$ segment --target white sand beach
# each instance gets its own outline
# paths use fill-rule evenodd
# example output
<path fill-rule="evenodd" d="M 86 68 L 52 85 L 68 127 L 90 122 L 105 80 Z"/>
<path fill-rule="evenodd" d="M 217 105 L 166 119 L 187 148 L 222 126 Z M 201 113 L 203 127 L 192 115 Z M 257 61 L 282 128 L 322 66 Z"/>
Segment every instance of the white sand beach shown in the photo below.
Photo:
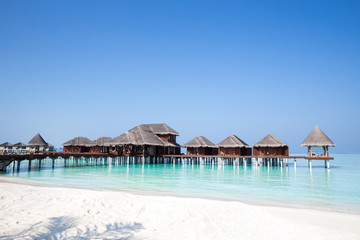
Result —
<path fill-rule="evenodd" d="M 148 196 L 116 191 L 99 191 L 93 190 L 32 185 L 26 182 L 4 178 L 0 178 L 0 239 L 158 239 L 286 239 L 360 239 L 360 215 L 356 215 L 305 209 L 298 209 L 249 205 L 240 202 L 161 196 Z"/>

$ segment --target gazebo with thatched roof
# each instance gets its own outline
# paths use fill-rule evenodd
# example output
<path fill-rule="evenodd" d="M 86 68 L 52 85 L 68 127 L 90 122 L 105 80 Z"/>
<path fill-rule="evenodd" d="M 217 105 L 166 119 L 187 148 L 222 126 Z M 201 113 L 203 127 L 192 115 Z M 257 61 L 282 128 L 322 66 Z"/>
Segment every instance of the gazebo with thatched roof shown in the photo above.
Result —
<path fill-rule="evenodd" d="M 113 142 L 113 139 L 110 137 L 101 137 L 93 141 L 92 142 L 92 143 L 85 145 L 88 147 L 90 147 L 90 152 L 93 153 L 109 153 L 109 150 L 110 146 L 105 144 Z"/>
<path fill-rule="evenodd" d="M 86 146 L 92 143 L 92 141 L 86 137 L 76 137 L 62 144 L 64 148 L 63 149 L 64 152 L 88 152 L 90 151 L 90 147 Z"/>
<path fill-rule="evenodd" d="M 217 155 L 217 149 L 216 145 L 206 138 L 202 136 L 198 136 L 196 137 L 185 144 L 182 146 L 187 148 L 187 155 Z"/>
<path fill-rule="evenodd" d="M 250 156 L 252 153 L 252 148 L 246 143 L 235 135 L 231 135 L 219 143 L 217 144 L 218 150 L 219 155 L 226 155 L 245 156 Z"/>
<path fill-rule="evenodd" d="M 253 155 L 256 156 L 289 156 L 289 150 L 288 146 L 272 134 L 269 134 L 266 136 L 253 146 Z"/>
<path fill-rule="evenodd" d="M 41 151 L 45 151 L 47 149 L 48 145 L 48 144 L 39 133 L 36 135 L 28 142 L 27 147 L 29 151 L 36 151 L 34 152 Z"/>
<path fill-rule="evenodd" d="M 314 127 L 314 128 L 304 141 L 302 142 L 301 146 L 305 146 L 308 147 L 308 153 L 309 157 L 318 156 L 323 156 L 328 157 L 329 153 L 328 148 L 329 146 L 334 147 L 335 145 L 325 133 L 321 131 L 321 129 L 317 126 Z"/>

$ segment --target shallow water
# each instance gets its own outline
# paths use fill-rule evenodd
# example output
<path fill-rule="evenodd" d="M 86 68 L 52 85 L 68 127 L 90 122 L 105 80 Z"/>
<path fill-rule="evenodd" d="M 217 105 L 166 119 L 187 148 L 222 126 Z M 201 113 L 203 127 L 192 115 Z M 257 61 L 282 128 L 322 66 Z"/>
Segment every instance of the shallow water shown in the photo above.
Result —
<path fill-rule="evenodd" d="M 63 163 L 59 161 L 54 169 L 51 168 L 51 160 L 43 161 L 44 163 L 41 170 L 37 170 L 35 165 L 31 171 L 27 171 L 26 161 L 22 164 L 20 172 L 11 173 L 10 171 L 2 176 L 7 177 L 18 178 L 57 185 L 101 189 L 108 189 L 132 191 L 137 191 L 148 193 L 222 199 L 231 200 L 238 200 L 249 203 L 283 206 L 281 205 L 316 208 L 327 210 L 342 211 L 360 214 L 360 155 L 344 154 L 334 154 L 335 160 L 331 162 L 331 169 L 324 168 L 324 161 L 313 161 L 313 169 L 308 169 L 306 160 L 298 160 L 296 170 L 291 160 L 288 167 L 246 166 L 248 167 L 228 165 L 223 166 L 213 165 L 169 164 L 147 165 L 142 164 L 78 167 L 71 167 L 63 168 Z"/>

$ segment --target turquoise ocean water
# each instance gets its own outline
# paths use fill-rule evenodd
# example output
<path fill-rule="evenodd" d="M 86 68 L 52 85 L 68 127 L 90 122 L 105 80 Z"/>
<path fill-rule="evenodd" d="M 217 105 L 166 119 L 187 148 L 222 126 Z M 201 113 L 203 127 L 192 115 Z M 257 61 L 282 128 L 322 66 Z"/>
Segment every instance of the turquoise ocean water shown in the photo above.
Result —
<path fill-rule="evenodd" d="M 71 167 L 63 168 L 63 163 L 58 160 L 58 166 L 52 169 L 50 160 L 44 164 L 41 170 L 37 170 L 35 165 L 31 171 L 27 171 L 26 163 L 22 164 L 21 171 L 13 173 L 9 170 L 3 177 L 17 178 L 55 185 L 97 189 L 134 191 L 143 193 L 171 195 L 220 199 L 229 200 L 236 200 L 248 203 L 282 206 L 290 206 L 321 209 L 325 210 L 342 211 L 360 214 L 360 155 L 346 154 L 333 154 L 335 160 L 331 162 L 331 169 L 324 168 L 324 161 L 313 161 L 313 166 L 311 170 L 307 167 L 307 161 L 299 159 L 295 170 L 291 159 L 289 167 L 246 166 L 248 167 L 228 165 L 223 166 L 213 165 L 171 164 L 145 165 L 138 164 L 132 165 L 122 165 L 79 167 Z"/>

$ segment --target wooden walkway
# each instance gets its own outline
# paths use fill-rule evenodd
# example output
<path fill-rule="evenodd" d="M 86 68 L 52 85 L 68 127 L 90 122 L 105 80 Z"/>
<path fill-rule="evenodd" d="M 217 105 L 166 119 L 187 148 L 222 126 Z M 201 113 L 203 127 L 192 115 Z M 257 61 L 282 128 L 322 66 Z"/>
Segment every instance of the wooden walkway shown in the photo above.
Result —
<path fill-rule="evenodd" d="M 296 160 L 301 159 L 308 160 L 308 166 L 312 168 L 312 160 L 325 160 L 325 168 L 330 168 L 330 161 L 335 159 L 332 157 L 324 157 L 292 156 L 257 156 L 223 155 L 172 155 L 150 156 L 121 156 L 104 153 L 76 153 L 54 152 L 39 152 L 41 153 L 36 153 L 13 155 L 0 155 L 0 171 L 5 172 L 7 168 L 11 163 L 13 171 L 15 170 L 15 163 L 17 163 L 17 169 L 19 172 L 21 161 L 29 160 L 28 167 L 29 171 L 33 161 L 37 161 L 40 169 L 42 160 L 48 159 L 52 159 L 52 165 L 53 169 L 56 161 L 60 159 L 64 161 L 64 167 L 70 166 L 83 166 L 113 164 L 156 164 L 163 163 L 186 164 L 208 164 L 231 165 L 244 165 L 267 166 L 288 166 L 288 162 L 292 159 L 296 169 Z"/>

